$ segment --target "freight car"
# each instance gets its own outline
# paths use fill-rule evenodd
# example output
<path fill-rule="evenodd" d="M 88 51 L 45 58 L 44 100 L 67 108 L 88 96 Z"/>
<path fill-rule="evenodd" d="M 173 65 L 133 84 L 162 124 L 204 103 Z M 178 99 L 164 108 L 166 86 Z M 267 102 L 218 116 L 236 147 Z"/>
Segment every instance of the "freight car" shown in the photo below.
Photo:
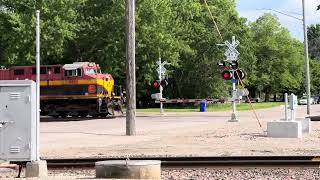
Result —
<path fill-rule="evenodd" d="M 112 75 L 102 73 L 99 64 L 88 62 L 75 62 L 71 64 L 59 65 L 41 65 L 40 70 L 40 101 L 41 114 L 56 117 L 65 117 L 69 115 L 80 116 L 84 117 L 88 115 L 95 116 L 101 116 L 114 115 L 114 107 L 118 107 L 121 106 L 121 96 L 115 96 L 113 92 L 115 87 Z M 20 80 L 29 79 L 36 80 L 36 68 L 33 66 L 15 66 L 8 69 L 2 67 L 0 70 L 0 80 Z"/>

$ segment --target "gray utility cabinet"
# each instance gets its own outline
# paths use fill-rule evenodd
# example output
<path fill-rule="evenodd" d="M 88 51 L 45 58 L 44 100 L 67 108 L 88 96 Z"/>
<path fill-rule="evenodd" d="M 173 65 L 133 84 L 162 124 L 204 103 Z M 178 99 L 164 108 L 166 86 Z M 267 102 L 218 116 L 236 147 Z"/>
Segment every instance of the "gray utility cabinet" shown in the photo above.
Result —
<path fill-rule="evenodd" d="M 37 132 L 36 109 L 36 83 L 30 80 L 0 80 L 0 160 L 15 161 L 32 161 L 36 160 L 38 151 L 37 150 Z"/>

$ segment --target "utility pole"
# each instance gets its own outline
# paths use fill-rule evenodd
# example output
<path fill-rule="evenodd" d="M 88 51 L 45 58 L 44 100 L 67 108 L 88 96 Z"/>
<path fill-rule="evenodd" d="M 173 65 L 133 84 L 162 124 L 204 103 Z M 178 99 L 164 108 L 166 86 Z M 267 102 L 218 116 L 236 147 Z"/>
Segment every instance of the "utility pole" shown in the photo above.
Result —
<path fill-rule="evenodd" d="M 37 112 L 36 117 L 36 121 L 37 127 L 36 125 L 37 131 L 36 139 L 37 147 L 37 156 L 36 158 L 38 162 L 40 159 L 39 154 L 40 156 L 40 146 L 39 148 L 40 142 L 40 102 L 40 12 L 38 9 L 36 12 L 37 19 L 36 28 L 36 74 L 37 72 L 36 81 L 37 81 L 36 86 L 36 110 Z"/>
<path fill-rule="evenodd" d="M 126 107 L 127 105 L 126 116 L 126 135 L 128 136 L 132 136 L 136 135 L 135 123 L 136 115 L 136 86 L 135 63 L 135 0 L 126 0 L 126 60 L 127 58 L 126 65 L 126 78 L 127 90 L 126 88 L 127 94 L 127 102 Z"/>
<path fill-rule="evenodd" d="M 304 39 L 304 50 L 305 68 L 305 81 L 306 85 L 307 101 L 307 115 L 310 115 L 310 77 L 309 66 L 308 43 L 307 32 L 306 21 L 305 4 L 305 0 L 302 0 L 303 17 L 303 21 Z"/>

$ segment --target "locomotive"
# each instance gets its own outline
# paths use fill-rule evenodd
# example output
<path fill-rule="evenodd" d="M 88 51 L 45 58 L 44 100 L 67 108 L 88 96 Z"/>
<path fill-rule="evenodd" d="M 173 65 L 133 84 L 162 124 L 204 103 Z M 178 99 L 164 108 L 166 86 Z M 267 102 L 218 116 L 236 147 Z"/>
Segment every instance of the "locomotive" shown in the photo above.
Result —
<path fill-rule="evenodd" d="M 71 64 L 59 65 L 41 65 L 40 70 L 40 101 L 41 115 L 47 115 L 55 117 L 65 117 L 69 115 L 76 115 L 84 117 L 88 115 L 95 116 L 93 117 L 100 116 L 114 115 L 114 107 L 121 106 L 121 96 L 115 96 L 114 91 L 114 80 L 111 74 L 102 74 L 99 64 L 91 62 L 75 62 Z M 36 77 L 36 70 L 35 66 L 14 66 L 8 69 L 2 67 L 0 70 L 0 80 L 21 80 L 30 79 L 35 81 Z"/>

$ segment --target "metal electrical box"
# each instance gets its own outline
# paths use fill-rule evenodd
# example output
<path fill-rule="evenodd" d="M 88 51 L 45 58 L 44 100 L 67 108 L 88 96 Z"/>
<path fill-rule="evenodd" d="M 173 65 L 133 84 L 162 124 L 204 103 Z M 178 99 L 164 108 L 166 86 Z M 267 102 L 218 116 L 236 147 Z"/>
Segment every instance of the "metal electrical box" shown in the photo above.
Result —
<path fill-rule="evenodd" d="M 298 100 L 296 95 L 292 94 L 289 96 L 289 102 L 290 108 L 291 110 L 295 110 L 298 109 Z"/>
<path fill-rule="evenodd" d="M 30 80 L 1 80 L 0 83 L 0 160 L 15 161 L 32 161 L 36 160 L 38 151 L 37 150 L 37 134 L 38 132 L 36 118 L 36 83 Z"/>

